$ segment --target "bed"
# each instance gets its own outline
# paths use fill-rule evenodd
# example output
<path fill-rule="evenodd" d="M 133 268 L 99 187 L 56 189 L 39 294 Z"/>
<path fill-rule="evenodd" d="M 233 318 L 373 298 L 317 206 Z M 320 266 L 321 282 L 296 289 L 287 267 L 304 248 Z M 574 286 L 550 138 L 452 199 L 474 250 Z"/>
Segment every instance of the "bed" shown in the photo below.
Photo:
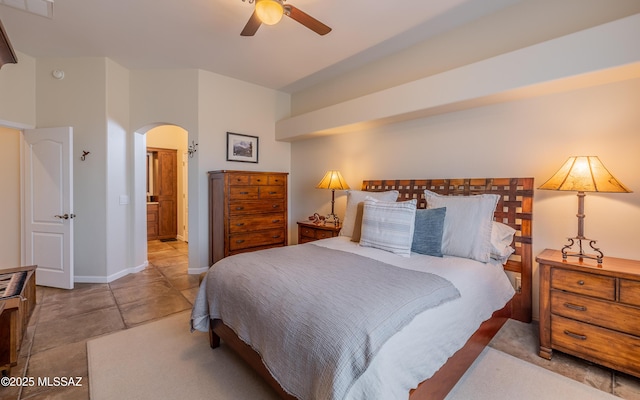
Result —
<path fill-rule="evenodd" d="M 439 257 L 411 252 L 410 258 L 377 244 L 369 226 L 377 222 L 371 218 L 351 223 L 362 227 L 362 239 L 351 241 L 356 234 L 348 225 L 347 215 L 356 215 L 348 207 L 343 227 L 349 234 L 307 244 L 231 257 L 219 262 L 236 263 L 234 267 L 214 266 L 203 280 L 192 315 L 192 329 L 208 329 L 211 347 L 217 348 L 222 340 L 266 380 L 283 399 L 310 398 L 377 398 L 443 399 L 509 317 L 525 322 L 531 322 L 531 273 L 532 269 L 531 232 L 533 178 L 484 178 L 474 179 L 365 180 L 360 195 L 396 197 L 396 203 L 368 198 L 365 203 L 365 216 L 372 217 L 376 208 L 409 209 L 408 202 L 419 210 L 431 209 L 434 216 L 439 201 L 451 212 L 468 200 L 475 201 L 485 197 L 494 199 L 491 207 L 492 227 L 496 222 L 514 231 L 509 240 L 508 259 L 479 261 L 449 254 Z M 290 349 L 299 349 L 289 336 L 307 337 L 307 331 L 290 335 L 288 330 L 276 331 L 281 324 L 273 316 L 282 304 L 269 308 L 271 300 L 262 297 L 251 306 L 253 311 L 243 318 L 238 310 L 221 315 L 222 299 L 212 300 L 211 289 L 215 284 L 218 292 L 223 292 L 221 271 L 255 271 L 263 264 L 277 268 L 284 258 L 313 260 L 321 260 L 330 272 L 340 262 L 333 256 L 337 251 L 355 265 L 365 259 L 369 271 L 388 273 L 391 266 L 398 276 L 410 276 L 408 282 L 417 280 L 419 276 L 434 275 L 452 283 L 458 294 L 434 303 L 431 307 L 417 309 L 393 332 L 379 340 L 380 345 L 367 354 L 367 362 L 361 365 L 361 356 L 354 356 L 346 370 L 353 375 L 343 384 L 341 374 L 332 371 L 336 391 L 299 391 L 295 385 L 301 378 L 290 378 L 274 365 L 272 352 L 280 357 Z M 290 299 L 295 291 L 290 287 L 277 287 L 284 278 L 278 277 L 273 290 L 249 289 L 244 286 L 250 273 L 240 278 L 227 279 L 226 300 L 236 292 L 241 294 L 226 303 L 236 303 L 253 292 L 277 292 L 280 299 Z M 318 321 L 338 338 L 344 324 L 325 323 L 324 314 L 304 321 Z M 290 351 L 296 358 L 315 359 L 317 349 Z M 454 223 L 447 220 L 442 246 L 456 247 L 447 230 Z M 518 275 L 519 289 L 515 294 L 504 270 Z M 486 281 L 492 289 L 469 283 L 469 276 L 473 282 Z M 302 378 L 317 375 L 306 371 L 304 366 L 299 368 Z M 321 301 L 339 297 L 328 291 Z M 251 336 L 257 331 L 268 331 L 262 338 Z M 486 296 L 487 308 L 475 310 L 476 304 L 484 304 Z M 394 294 L 389 294 L 383 301 L 393 303 Z M 255 317 L 259 314 L 270 315 L 261 322 Z M 433 292 L 444 293 L 444 284 Z M 307 283 L 298 276 L 290 279 L 299 282 Z M 327 305 L 324 310 L 330 314 L 333 305 Z M 383 280 L 392 283 L 393 277 L 388 275 Z M 299 323 L 306 329 L 314 323 Z M 292 271 L 297 269 L 289 266 L 281 270 Z M 377 285 L 379 280 L 370 280 L 368 284 Z M 343 365 L 345 361 L 341 359 L 335 365 Z M 259 282 L 267 277 L 252 279 Z M 323 357 L 321 365 L 328 364 Z"/>

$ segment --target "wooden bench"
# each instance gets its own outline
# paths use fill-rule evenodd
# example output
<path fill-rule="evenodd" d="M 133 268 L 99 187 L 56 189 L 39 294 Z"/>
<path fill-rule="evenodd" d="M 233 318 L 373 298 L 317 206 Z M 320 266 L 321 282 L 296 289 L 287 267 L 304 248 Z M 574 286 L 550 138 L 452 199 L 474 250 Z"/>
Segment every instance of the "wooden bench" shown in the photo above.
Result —
<path fill-rule="evenodd" d="M 35 292 L 35 275 L 36 265 L 0 270 L 0 371 L 8 375 L 11 367 L 16 365 L 23 336 L 36 303 Z"/>

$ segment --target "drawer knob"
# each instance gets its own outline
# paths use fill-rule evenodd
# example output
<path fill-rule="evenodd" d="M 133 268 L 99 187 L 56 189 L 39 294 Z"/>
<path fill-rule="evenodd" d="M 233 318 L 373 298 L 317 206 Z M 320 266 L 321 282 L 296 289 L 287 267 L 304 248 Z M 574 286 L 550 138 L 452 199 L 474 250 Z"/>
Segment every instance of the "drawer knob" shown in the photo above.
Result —
<path fill-rule="evenodd" d="M 238 239 L 237 241 L 236 239 L 236 243 L 240 243 L 238 244 L 243 243 L 246 241 L 242 239 Z"/>
<path fill-rule="evenodd" d="M 581 340 L 585 340 L 588 338 L 584 335 L 582 335 L 571 332 L 567 330 L 564 330 L 564 334 L 571 337 L 575 339 Z"/>
<path fill-rule="evenodd" d="M 236 226 L 243 226 L 246 224 L 242 223 L 237 223 Z"/>
<path fill-rule="evenodd" d="M 587 308 L 584 306 L 577 305 L 569 303 L 564 303 L 564 305 L 565 307 L 573 310 L 582 311 L 587 311 Z"/>
<path fill-rule="evenodd" d="M 238 210 L 242 210 L 245 208 L 243 206 L 239 206 L 234 209 Z"/>
<path fill-rule="evenodd" d="M 275 204 L 271 206 L 273 207 L 271 208 L 277 208 L 280 206 L 276 204 Z"/>
<path fill-rule="evenodd" d="M 272 195 L 277 194 L 277 192 L 275 191 L 270 191 L 269 194 Z"/>
<path fill-rule="evenodd" d="M 273 223 L 278 223 L 281 221 L 278 219 L 276 219 L 271 222 Z"/>
<path fill-rule="evenodd" d="M 240 194 L 245 195 L 249 194 L 249 192 L 245 191 L 241 192 L 240 193 Z"/>
<path fill-rule="evenodd" d="M 272 238 L 275 238 L 273 239 L 278 238 L 281 236 L 279 235 L 273 235 Z"/>
<path fill-rule="evenodd" d="M 586 283 L 582 280 L 580 280 L 576 283 L 578 283 L 578 285 L 582 286 Z"/>

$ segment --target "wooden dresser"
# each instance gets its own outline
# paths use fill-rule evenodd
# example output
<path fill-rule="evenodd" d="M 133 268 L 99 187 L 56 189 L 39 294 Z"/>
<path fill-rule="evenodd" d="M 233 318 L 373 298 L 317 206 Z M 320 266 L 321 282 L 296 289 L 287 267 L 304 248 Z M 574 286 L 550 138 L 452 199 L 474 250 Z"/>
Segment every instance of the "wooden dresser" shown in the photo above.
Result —
<path fill-rule="evenodd" d="M 341 225 L 336 226 L 332 224 L 328 225 L 317 224 L 309 221 L 297 221 L 298 229 L 298 244 L 301 244 L 321 239 L 334 237 L 338 236 L 339 232 L 341 228 Z"/>
<path fill-rule="evenodd" d="M 591 361 L 616 370 L 640 377 L 640 261 L 608 257 L 604 257 L 603 262 L 599 267 L 597 261 L 573 257 L 563 260 L 561 252 L 547 249 L 536 258 L 540 266 L 540 356 L 550 360 L 554 349 Z"/>
<path fill-rule="evenodd" d="M 236 171 L 209 171 L 209 224 L 210 246 L 209 257 L 210 265 L 227 256 L 239 253 L 287 245 L 287 173 Z"/>

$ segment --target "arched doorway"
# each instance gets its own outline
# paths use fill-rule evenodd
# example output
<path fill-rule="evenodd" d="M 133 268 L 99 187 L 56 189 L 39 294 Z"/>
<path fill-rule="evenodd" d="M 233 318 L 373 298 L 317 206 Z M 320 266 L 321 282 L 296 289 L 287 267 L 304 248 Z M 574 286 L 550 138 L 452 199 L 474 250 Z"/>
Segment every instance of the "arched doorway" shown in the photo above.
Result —
<path fill-rule="evenodd" d="M 150 211 L 158 208 L 167 210 L 160 213 L 157 218 L 148 218 L 147 229 L 147 237 L 151 240 L 171 241 L 175 240 L 188 242 L 188 156 L 187 149 L 188 131 L 174 125 L 161 125 L 147 131 L 146 138 L 147 154 L 146 152 L 147 168 L 146 191 L 148 210 L 148 215 L 155 215 Z M 159 196 L 163 188 L 171 187 L 171 192 L 166 200 Z M 157 202 L 170 203 L 163 207 Z"/>
<path fill-rule="evenodd" d="M 169 152 L 173 151 L 175 155 L 176 167 L 173 173 L 176 180 L 176 231 L 173 237 L 165 235 L 162 239 L 189 242 L 188 204 L 189 200 L 189 182 L 188 132 L 183 128 L 174 124 L 158 123 L 145 126 L 134 133 L 133 154 L 133 218 L 133 232 L 134 242 L 133 249 L 136 265 L 147 264 L 149 245 L 149 232 L 148 211 L 156 200 L 157 191 L 154 191 L 154 185 L 157 189 L 159 176 L 154 176 L 154 168 L 157 168 L 157 158 L 149 157 L 150 149 L 157 153 L 158 150 Z"/>

